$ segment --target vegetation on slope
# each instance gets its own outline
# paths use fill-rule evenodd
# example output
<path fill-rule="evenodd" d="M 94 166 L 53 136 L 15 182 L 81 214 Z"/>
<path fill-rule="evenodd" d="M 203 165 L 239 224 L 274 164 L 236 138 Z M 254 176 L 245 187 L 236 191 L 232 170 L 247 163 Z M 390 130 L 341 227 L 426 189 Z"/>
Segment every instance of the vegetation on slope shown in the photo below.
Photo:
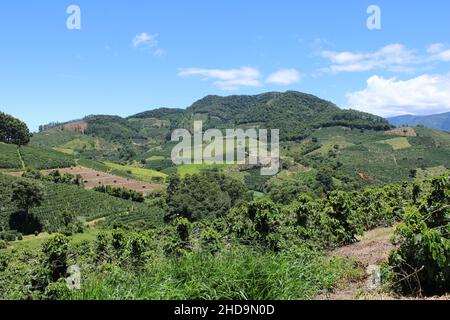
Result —
<path fill-rule="evenodd" d="M 5 143 L 18 145 L 22 146 L 28 144 L 31 136 L 28 128 L 25 123 L 13 117 L 2 112 L 0 112 L 0 141 Z"/>
<path fill-rule="evenodd" d="M 37 231 L 49 231 L 56 232 L 63 224 L 63 216 L 65 213 L 88 220 L 88 221 L 104 217 L 115 219 L 120 216 L 125 216 L 134 215 L 136 220 L 144 221 L 150 225 L 157 225 L 162 224 L 163 214 L 159 208 L 145 204 L 124 200 L 99 192 L 85 190 L 81 187 L 65 184 L 42 181 L 38 181 L 37 183 L 43 191 L 44 197 L 41 205 L 31 209 L 30 213 L 36 218 L 39 223 Z M 11 177 L 0 174 L 0 228 L 3 230 L 9 230 L 13 226 L 24 228 L 18 231 L 31 231 L 25 226 L 19 226 L 14 222 L 14 218 L 17 218 L 18 209 L 11 199 L 13 184 L 18 181 L 35 181 L 28 179 Z"/>

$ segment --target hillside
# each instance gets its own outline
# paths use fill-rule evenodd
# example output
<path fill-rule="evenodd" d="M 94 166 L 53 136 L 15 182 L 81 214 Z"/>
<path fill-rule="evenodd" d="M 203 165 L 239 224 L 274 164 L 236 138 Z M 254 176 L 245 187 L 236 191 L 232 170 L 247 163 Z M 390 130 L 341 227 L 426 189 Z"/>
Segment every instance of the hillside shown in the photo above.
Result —
<path fill-rule="evenodd" d="M 450 131 L 450 112 L 448 113 L 439 114 L 423 116 L 406 115 L 402 116 L 394 117 L 388 119 L 391 124 L 397 126 L 414 126 L 421 125 L 433 129 L 439 130 Z"/>
<path fill-rule="evenodd" d="M 101 218 L 108 218 L 109 221 L 126 219 L 129 222 L 141 221 L 154 226 L 162 224 L 162 219 L 163 215 L 160 209 L 147 204 L 133 202 L 116 198 L 99 192 L 85 190 L 78 186 L 39 181 L 39 185 L 43 188 L 45 195 L 45 199 L 41 206 L 30 211 L 41 224 L 38 228 L 42 231 L 55 232 L 60 229 L 63 225 L 64 214 L 69 214 L 74 216 L 83 221 L 90 221 Z M 22 181 L 34 181 L 32 180 L 4 175 L 0 173 L 0 230 L 5 230 L 14 229 L 25 233 L 29 232 L 28 228 L 34 227 L 23 223 L 17 214 L 18 210 L 11 200 L 12 189 L 15 182 Z"/>
<path fill-rule="evenodd" d="M 321 190 L 316 180 L 320 172 L 331 172 L 334 188 L 359 188 L 367 185 L 397 182 L 417 176 L 427 176 L 430 172 L 441 173 L 443 169 L 450 168 L 450 134 L 425 128 L 408 128 L 413 134 L 404 136 L 402 132 L 390 132 L 391 127 L 386 120 L 376 116 L 351 110 L 341 110 L 332 103 L 311 95 L 291 91 L 283 93 L 272 92 L 253 96 L 208 96 L 196 102 L 186 110 L 162 108 L 133 115 L 127 118 L 103 115 L 85 117 L 83 133 L 79 129 L 81 121 L 75 121 L 76 126 L 71 130 L 70 123 L 37 134 L 32 138 L 31 145 L 50 148 L 70 154 L 76 158 L 118 163 L 124 166 L 121 172 L 148 169 L 167 174 L 177 172 L 183 175 L 197 173 L 203 170 L 218 168 L 199 165 L 187 168 L 174 166 L 170 158 L 174 144 L 169 141 L 172 130 L 176 128 L 192 129 L 193 119 L 203 120 L 205 128 L 280 128 L 283 169 L 277 177 L 261 177 L 257 168 L 242 168 L 238 166 L 220 166 L 219 169 L 241 178 L 253 191 L 266 192 L 282 183 L 291 186 L 293 180 L 297 184 L 301 183 L 305 186 L 294 188 L 299 192 L 308 186 L 310 190 Z M 98 170 L 96 162 L 82 165 Z"/>
<path fill-rule="evenodd" d="M 364 280 L 371 281 L 379 267 L 371 263 L 387 265 L 383 286 L 395 296 L 406 294 L 417 296 L 448 293 L 448 224 L 450 149 L 450 133 L 421 127 L 392 128 L 384 119 L 355 111 L 342 111 L 330 103 L 312 96 L 291 92 L 283 94 L 272 93 L 249 97 L 206 97 L 185 111 L 161 109 L 126 118 L 102 115 L 54 126 L 33 137 L 30 145 L 1 144 L 0 172 L 0 299 L 221 299 L 312 299 L 337 295 L 353 298 L 360 292 L 372 297 L 374 290 L 365 291 Z M 218 125 L 243 128 L 279 126 L 284 135 L 281 145 L 281 171 L 273 177 L 260 175 L 260 167 L 245 165 L 173 165 L 169 156 L 175 143 L 169 142 L 171 129 L 181 126 L 191 129 L 192 119 L 203 119 L 206 127 Z M 65 279 L 69 265 L 75 264 L 83 270 L 82 287 L 78 290 L 67 290 Z M 366 242 L 363 238 L 381 227 L 396 236 L 396 244 L 390 244 L 387 238 Z M 28 170 L 22 178 L 22 170 L 28 167 L 42 169 L 65 167 L 61 172 Z M 424 273 L 424 262 L 429 266 Z"/>
<path fill-rule="evenodd" d="M 25 168 L 42 169 L 52 169 L 69 167 L 75 165 L 75 159 L 71 156 L 52 149 L 26 146 L 19 147 L 15 145 L 0 143 L 0 169 L 16 169 L 21 170 Z"/>

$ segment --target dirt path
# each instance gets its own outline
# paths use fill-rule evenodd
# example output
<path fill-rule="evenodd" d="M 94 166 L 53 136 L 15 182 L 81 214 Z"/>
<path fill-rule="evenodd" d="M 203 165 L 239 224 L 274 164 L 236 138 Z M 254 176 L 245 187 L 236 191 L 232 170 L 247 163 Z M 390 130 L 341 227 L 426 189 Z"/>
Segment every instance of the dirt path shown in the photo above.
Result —
<path fill-rule="evenodd" d="M 388 259 L 389 254 L 392 250 L 394 248 L 390 241 L 394 232 L 394 228 L 379 228 L 368 232 L 362 237 L 361 237 L 359 242 L 351 245 L 340 248 L 330 253 L 331 256 L 338 256 L 355 259 L 362 268 L 369 271 L 372 266 L 378 266 Z M 349 300 L 358 299 L 358 297 L 364 298 L 365 295 L 369 293 L 367 283 L 370 277 L 370 271 L 364 278 L 356 279 L 344 284 L 334 292 L 321 294 L 317 299 L 322 300 Z M 390 298 L 388 297 L 382 297 L 375 294 L 377 299 Z"/>

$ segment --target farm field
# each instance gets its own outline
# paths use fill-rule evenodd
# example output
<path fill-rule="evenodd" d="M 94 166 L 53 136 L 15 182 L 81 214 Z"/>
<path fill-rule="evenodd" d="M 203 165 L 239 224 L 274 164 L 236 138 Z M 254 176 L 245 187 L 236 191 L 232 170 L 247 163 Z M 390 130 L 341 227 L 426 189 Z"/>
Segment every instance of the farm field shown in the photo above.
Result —
<path fill-rule="evenodd" d="M 156 180 L 164 181 L 167 176 L 166 174 L 153 170 L 140 168 L 133 166 L 126 166 L 113 163 L 109 162 L 103 162 L 103 164 L 110 168 L 112 170 L 118 170 L 123 172 L 127 172 L 137 179 L 140 180 L 148 182 L 154 182 L 156 178 Z"/>
<path fill-rule="evenodd" d="M 98 171 L 80 166 L 58 169 L 59 172 L 63 175 L 67 173 L 75 176 L 79 175 L 83 178 L 84 186 L 88 191 L 99 186 L 109 186 L 119 188 L 124 188 L 147 194 L 156 191 L 161 191 L 166 187 L 161 184 L 154 184 L 121 177 L 107 173 Z M 9 175 L 19 177 L 24 173 L 22 172 L 10 172 Z M 44 170 L 43 173 L 48 174 L 52 170 Z"/>
<path fill-rule="evenodd" d="M 38 148 L 30 147 L 26 146 L 19 149 L 22 158 L 26 167 L 32 168 L 40 170 L 47 169 L 52 169 L 69 167 L 75 165 L 75 159 L 69 155 L 50 149 Z"/>
<path fill-rule="evenodd" d="M 19 240 L 11 242 L 8 247 L 5 251 L 20 250 L 39 250 L 42 246 L 43 243 L 52 237 L 52 234 L 46 233 L 48 232 L 44 232 L 37 235 L 29 235 L 23 236 L 23 240 Z M 75 234 L 72 236 L 71 241 L 74 245 L 82 242 L 87 241 L 91 242 L 95 240 L 100 231 L 99 229 L 95 228 L 88 228 L 83 232 L 85 233 Z"/>
<path fill-rule="evenodd" d="M 19 157 L 18 150 L 17 146 L 8 144 L 0 143 L 0 169 L 15 169 L 22 168 L 22 165 Z"/>
<path fill-rule="evenodd" d="M 146 194 L 164 189 L 164 185 L 160 184 L 156 184 L 144 182 L 139 181 L 126 178 L 119 177 L 114 175 L 79 166 L 76 167 L 68 168 L 58 170 L 63 174 L 68 173 L 74 175 L 80 175 L 83 179 L 85 188 L 89 190 L 101 185 L 115 187 L 124 188 L 140 192 Z"/>
<path fill-rule="evenodd" d="M 78 218 L 88 222 L 100 218 L 115 219 L 123 215 L 128 216 L 132 215 L 135 220 L 143 220 L 152 225 L 158 225 L 162 223 L 162 213 L 160 209 L 146 203 L 139 203 L 121 199 L 99 192 L 84 189 L 74 185 L 58 184 L 51 182 L 39 181 L 38 184 L 43 190 L 45 194 L 45 199 L 39 207 L 33 208 L 30 212 L 36 216 L 42 223 L 43 231 L 57 231 L 61 226 L 63 213 L 67 213 L 72 214 Z M 0 174 L 0 229 L 7 230 L 11 228 L 11 216 L 18 211 L 11 200 L 12 187 L 16 181 L 26 181 L 33 182 L 33 180 L 23 178 Z"/>
<path fill-rule="evenodd" d="M 411 147 L 411 145 L 406 137 L 397 137 L 399 138 L 387 139 L 389 140 L 380 141 L 380 143 L 384 143 L 389 145 L 394 149 L 392 150 L 397 150 L 406 149 Z"/>

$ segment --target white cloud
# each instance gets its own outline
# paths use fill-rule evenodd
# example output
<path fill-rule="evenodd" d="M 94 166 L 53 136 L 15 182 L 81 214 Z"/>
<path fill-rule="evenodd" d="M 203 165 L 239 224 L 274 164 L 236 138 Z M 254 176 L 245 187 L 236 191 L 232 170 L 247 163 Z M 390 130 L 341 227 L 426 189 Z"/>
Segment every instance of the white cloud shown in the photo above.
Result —
<path fill-rule="evenodd" d="M 134 47 L 138 47 L 142 45 L 145 45 L 151 47 L 156 47 L 158 44 L 158 39 L 157 41 L 158 34 L 149 34 L 145 32 L 144 32 L 137 35 L 133 38 L 132 43 Z"/>
<path fill-rule="evenodd" d="M 292 84 L 297 83 L 299 82 L 301 78 L 299 73 L 297 70 L 293 69 L 282 69 L 273 73 L 267 78 L 266 82 L 270 84 L 283 85 L 288 85 Z"/>
<path fill-rule="evenodd" d="M 154 55 L 158 57 L 160 57 L 164 55 L 165 55 L 165 50 L 161 49 L 157 49 L 154 51 Z"/>
<path fill-rule="evenodd" d="M 132 40 L 132 44 L 134 48 L 142 47 L 151 52 L 154 56 L 159 57 L 165 55 L 165 51 L 161 48 L 159 48 L 158 35 L 159 34 L 149 34 L 145 32 L 144 32 L 135 36 Z"/>
<path fill-rule="evenodd" d="M 429 75 L 426 74 L 409 80 L 402 81 L 395 78 L 387 79 L 377 76 L 373 76 L 367 80 L 367 86 L 364 90 L 347 94 L 348 106 L 355 109 L 372 113 L 383 116 L 392 116 L 408 114 L 424 115 L 429 114 L 448 112 L 450 111 L 450 74 L 444 75 Z"/>
<path fill-rule="evenodd" d="M 374 52 L 354 52 L 346 51 L 342 52 L 330 51 L 321 51 L 321 56 L 329 60 L 332 65 L 322 70 L 325 71 L 334 73 L 345 72 L 359 72 L 368 71 L 376 69 L 384 69 L 392 71 L 412 71 L 414 65 L 422 63 L 423 58 L 419 56 L 412 50 L 407 49 L 404 45 L 398 44 L 390 44 Z"/>
<path fill-rule="evenodd" d="M 446 45 L 442 43 L 436 43 L 431 45 L 430 45 L 427 50 L 428 53 L 431 54 L 430 60 L 439 61 L 450 61 L 450 48 Z"/>
<path fill-rule="evenodd" d="M 238 69 L 216 69 L 194 68 L 184 68 L 179 70 L 178 75 L 183 77 L 194 76 L 202 76 L 206 80 L 212 79 L 215 80 L 214 85 L 224 90 L 236 90 L 242 87 L 248 86 L 249 87 L 256 87 L 261 85 L 261 80 L 260 82 L 261 75 L 260 71 L 257 69 L 249 67 L 242 67 Z"/>

